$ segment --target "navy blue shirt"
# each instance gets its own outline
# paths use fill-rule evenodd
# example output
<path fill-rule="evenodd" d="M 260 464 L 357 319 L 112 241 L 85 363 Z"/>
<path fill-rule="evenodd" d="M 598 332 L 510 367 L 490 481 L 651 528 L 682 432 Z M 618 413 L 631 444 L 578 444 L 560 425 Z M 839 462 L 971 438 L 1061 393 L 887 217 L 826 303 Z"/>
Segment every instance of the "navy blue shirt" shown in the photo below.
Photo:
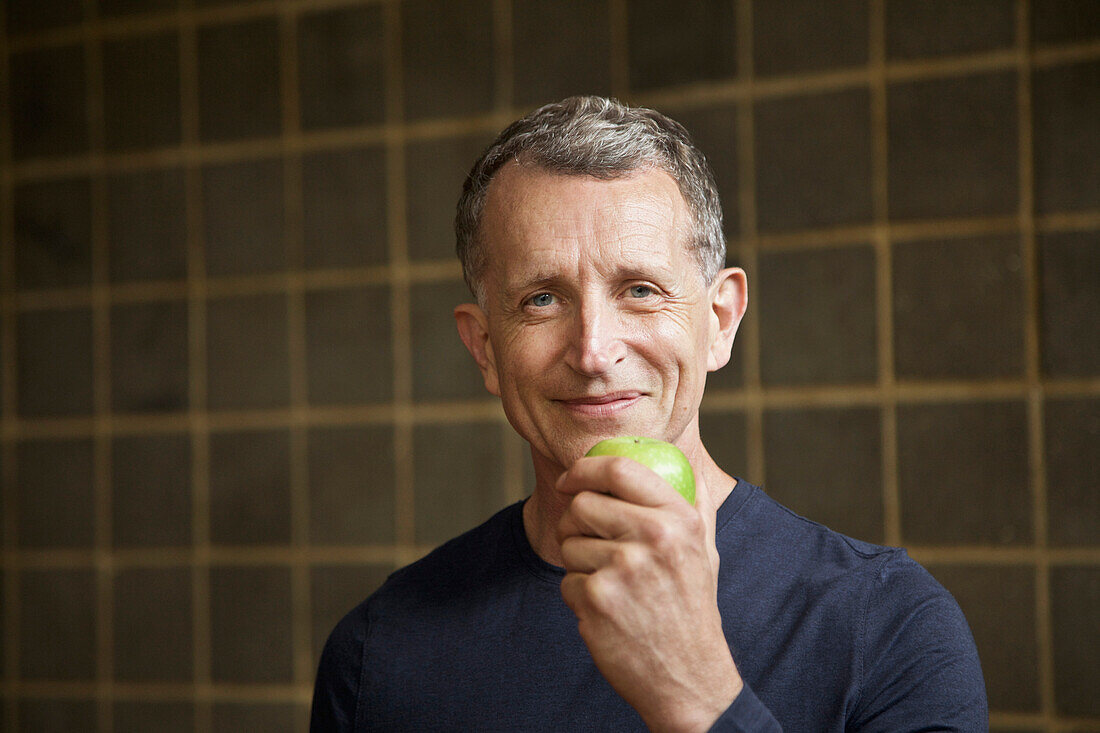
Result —
<path fill-rule="evenodd" d="M 984 682 L 970 631 L 953 597 L 903 551 L 853 540 L 791 513 L 753 486 L 741 481 L 717 512 L 716 539 L 720 555 L 719 602 L 726 638 L 746 687 L 715 725 L 713 731 L 801 730 L 810 731 L 986 730 L 987 716 Z M 539 559 L 525 536 L 520 502 L 398 572 L 335 627 L 322 654 L 313 701 L 312 733 L 347 731 L 643 731 L 644 723 L 599 674 L 559 593 L 564 571 Z"/>

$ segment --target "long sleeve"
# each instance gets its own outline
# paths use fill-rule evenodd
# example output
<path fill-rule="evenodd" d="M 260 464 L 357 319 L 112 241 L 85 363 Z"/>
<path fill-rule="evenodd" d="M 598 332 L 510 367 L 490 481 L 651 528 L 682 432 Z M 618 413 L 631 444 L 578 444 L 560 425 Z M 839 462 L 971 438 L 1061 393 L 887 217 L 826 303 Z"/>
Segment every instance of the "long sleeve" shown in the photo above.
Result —
<path fill-rule="evenodd" d="M 730 706 L 711 727 L 709 733 L 776 733 L 783 730 L 771 713 L 757 697 L 750 687 L 746 684 Z"/>
<path fill-rule="evenodd" d="M 909 730 L 979 731 L 988 727 L 987 702 L 979 658 L 966 620 L 953 597 L 922 568 L 901 556 L 882 568 L 876 587 L 869 597 L 865 616 L 862 649 L 863 662 L 859 698 L 854 711 L 855 728 L 862 731 Z"/>

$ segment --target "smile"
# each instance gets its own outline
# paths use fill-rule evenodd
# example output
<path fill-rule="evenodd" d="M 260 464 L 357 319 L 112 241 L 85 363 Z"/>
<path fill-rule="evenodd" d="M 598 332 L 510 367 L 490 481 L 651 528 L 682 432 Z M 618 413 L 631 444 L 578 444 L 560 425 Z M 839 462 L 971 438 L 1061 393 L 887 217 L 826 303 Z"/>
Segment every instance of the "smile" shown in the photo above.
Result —
<path fill-rule="evenodd" d="M 608 394 L 556 400 L 568 410 L 577 414 L 593 417 L 609 416 L 630 407 L 642 398 L 643 393 L 635 391 L 621 391 Z"/>

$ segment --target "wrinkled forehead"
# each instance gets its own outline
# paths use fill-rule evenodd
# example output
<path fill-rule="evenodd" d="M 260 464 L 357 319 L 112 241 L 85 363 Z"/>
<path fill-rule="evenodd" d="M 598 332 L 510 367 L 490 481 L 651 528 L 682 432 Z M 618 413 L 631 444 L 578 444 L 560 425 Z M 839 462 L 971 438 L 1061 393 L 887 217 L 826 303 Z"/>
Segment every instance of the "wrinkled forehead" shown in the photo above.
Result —
<path fill-rule="evenodd" d="M 631 261 L 650 266 L 663 262 L 666 267 L 676 266 L 687 252 L 692 232 L 690 212 L 673 178 L 660 169 L 643 169 L 608 179 L 582 175 L 552 173 L 541 169 L 511 163 L 501 169 L 490 188 L 483 215 L 481 235 L 486 257 L 485 275 L 491 278 L 538 270 L 599 268 L 629 269 Z"/>

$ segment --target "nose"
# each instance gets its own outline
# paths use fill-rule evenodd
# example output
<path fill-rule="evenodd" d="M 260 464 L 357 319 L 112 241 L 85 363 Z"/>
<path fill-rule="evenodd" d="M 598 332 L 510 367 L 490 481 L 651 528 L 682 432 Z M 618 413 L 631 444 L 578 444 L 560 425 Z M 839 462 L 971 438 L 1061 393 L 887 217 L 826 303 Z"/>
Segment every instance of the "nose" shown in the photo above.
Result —
<path fill-rule="evenodd" d="M 566 360 L 567 364 L 578 373 L 588 377 L 597 377 L 606 373 L 626 356 L 626 346 L 623 339 L 622 325 L 613 308 L 608 303 L 585 301 L 575 314 L 573 342 L 567 353 Z"/>

